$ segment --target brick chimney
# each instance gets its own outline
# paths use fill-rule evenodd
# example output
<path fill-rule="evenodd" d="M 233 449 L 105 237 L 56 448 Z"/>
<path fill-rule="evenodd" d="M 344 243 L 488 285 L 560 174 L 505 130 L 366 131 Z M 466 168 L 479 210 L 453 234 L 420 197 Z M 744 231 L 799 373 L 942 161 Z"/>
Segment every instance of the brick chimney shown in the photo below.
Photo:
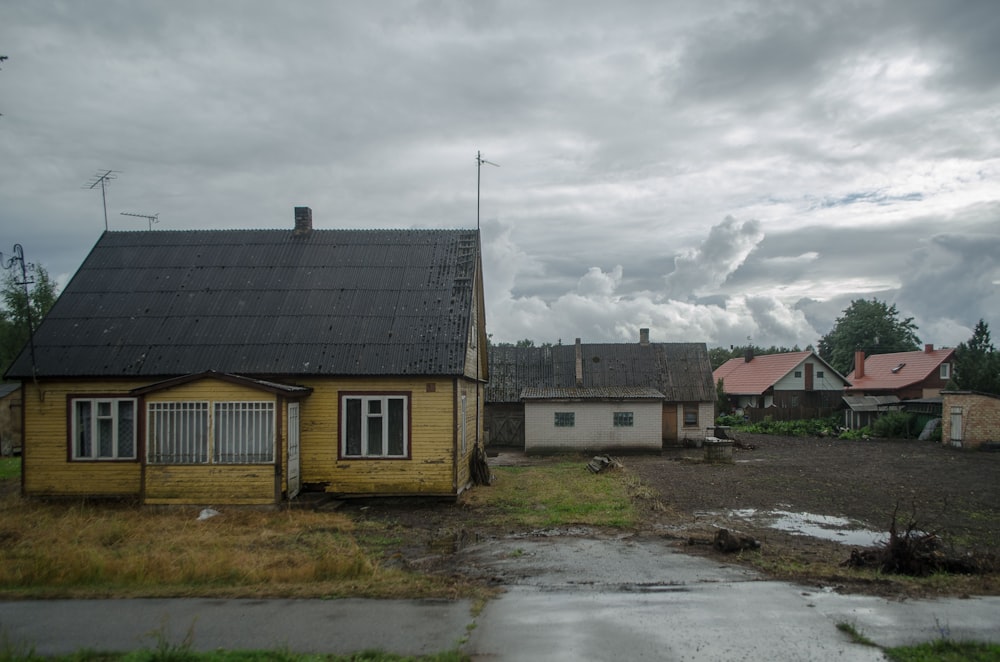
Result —
<path fill-rule="evenodd" d="M 293 234 L 296 236 L 302 236 L 310 234 L 312 230 L 312 212 L 310 207 L 294 207 L 294 215 L 295 225 Z"/>
<path fill-rule="evenodd" d="M 575 342 L 575 367 L 576 387 L 580 389 L 583 385 L 583 363 L 581 339 L 576 337 Z"/>
<path fill-rule="evenodd" d="M 649 328 L 640 328 L 640 346 L 647 346 L 650 344 L 649 335 Z"/>
<path fill-rule="evenodd" d="M 863 350 L 856 350 L 854 363 L 855 365 L 854 375 L 855 379 L 859 379 L 865 376 L 864 372 L 865 354 Z"/>
<path fill-rule="evenodd" d="M 925 344 L 925 353 L 932 353 L 934 350 L 934 345 L 932 344 Z"/>
<path fill-rule="evenodd" d="M 752 361 L 754 357 L 754 350 L 752 345 L 748 345 L 745 350 L 744 357 L 746 364 Z"/>

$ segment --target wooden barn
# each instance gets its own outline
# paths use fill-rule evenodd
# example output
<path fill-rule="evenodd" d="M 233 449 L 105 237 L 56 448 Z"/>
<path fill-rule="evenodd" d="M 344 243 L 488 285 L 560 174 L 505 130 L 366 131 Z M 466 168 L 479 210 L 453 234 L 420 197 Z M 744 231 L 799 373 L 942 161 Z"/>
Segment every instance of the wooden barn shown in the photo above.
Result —
<path fill-rule="evenodd" d="M 23 491 L 25 495 L 128 497 L 152 504 L 275 504 L 307 490 L 342 495 L 457 495 L 470 484 L 469 458 L 482 437 L 483 388 L 488 372 L 479 231 L 465 230 L 313 230 L 311 209 L 295 208 L 295 230 L 146 231 L 104 233 L 35 333 L 36 366 L 23 351 L 5 377 L 23 380 Z"/>

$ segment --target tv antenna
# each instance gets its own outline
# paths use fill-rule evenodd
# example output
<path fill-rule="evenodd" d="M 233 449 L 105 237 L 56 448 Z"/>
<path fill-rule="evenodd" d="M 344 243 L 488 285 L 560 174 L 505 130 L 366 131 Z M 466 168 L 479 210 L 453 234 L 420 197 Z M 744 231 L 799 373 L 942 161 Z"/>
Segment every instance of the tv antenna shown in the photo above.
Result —
<path fill-rule="evenodd" d="M 37 372 L 34 339 L 34 323 L 32 315 L 32 303 L 29 292 L 29 286 L 35 282 L 33 277 L 28 276 L 28 267 L 32 266 L 26 263 L 21 244 L 14 244 L 11 258 L 4 260 L 3 252 L 0 252 L 0 264 L 5 270 L 12 271 L 17 263 L 19 267 L 21 279 L 17 280 L 16 271 L 14 277 L 14 285 L 23 286 L 25 306 L 24 310 L 28 329 L 28 344 L 31 362 L 33 378 L 37 384 Z"/>
<path fill-rule="evenodd" d="M 94 189 L 100 184 L 102 192 L 102 197 L 104 213 L 105 227 L 105 231 L 108 231 L 108 223 L 106 197 L 106 189 L 110 181 L 117 178 L 117 174 L 121 171 L 111 170 L 102 172 L 95 174 L 95 180 L 84 188 Z"/>
<path fill-rule="evenodd" d="M 121 215 L 143 218 L 147 219 L 149 223 L 149 230 L 152 230 L 152 226 L 154 223 L 158 223 L 158 213 L 153 215 L 140 214 L 138 213 L 121 212 Z"/>
<path fill-rule="evenodd" d="M 480 227 L 480 202 L 481 168 L 483 164 L 491 165 L 496 167 L 500 167 L 499 164 L 483 159 L 480 151 L 477 150 L 477 154 L 476 158 L 477 164 L 477 231 Z"/>

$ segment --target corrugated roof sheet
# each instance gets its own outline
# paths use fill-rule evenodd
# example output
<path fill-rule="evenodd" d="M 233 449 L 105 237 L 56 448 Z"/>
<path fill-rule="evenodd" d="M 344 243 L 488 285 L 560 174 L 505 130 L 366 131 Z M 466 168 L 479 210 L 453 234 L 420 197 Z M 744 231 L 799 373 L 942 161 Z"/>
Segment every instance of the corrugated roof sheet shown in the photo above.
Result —
<path fill-rule="evenodd" d="M 714 401 L 715 395 L 706 345 L 702 343 L 652 343 L 645 345 L 637 343 L 599 344 L 581 343 L 583 388 L 616 387 L 650 387 L 660 392 L 668 402 L 693 402 Z M 486 389 L 486 402 L 503 403 L 518 402 L 523 389 L 531 387 L 548 388 L 576 388 L 576 345 L 558 345 L 546 347 L 489 347 L 490 381 Z"/>
<path fill-rule="evenodd" d="M 539 400 L 558 399 L 589 400 L 664 400 L 664 395 L 654 388 L 644 387 L 610 386 L 602 387 L 561 388 L 549 387 L 528 387 L 522 390 L 520 397 L 524 400 Z"/>
<path fill-rule="evenodd" d="M 105 232 L 35 333 L 38 376 L 171 376 L 212 370 L 243 375 L 454 375 L 463 374 L 479 248 L 477 230 L 317 230 L 298 236 L 287 230 Z M 23 352 L 8 373 L 13 379 L 31 376 L 30 358 Z"/>

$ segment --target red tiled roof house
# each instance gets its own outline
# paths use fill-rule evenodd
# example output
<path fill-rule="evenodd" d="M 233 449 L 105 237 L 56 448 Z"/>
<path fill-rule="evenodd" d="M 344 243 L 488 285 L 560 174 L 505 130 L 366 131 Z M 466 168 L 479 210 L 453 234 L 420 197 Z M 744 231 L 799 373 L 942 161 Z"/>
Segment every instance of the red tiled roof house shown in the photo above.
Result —
<path fill-rule="evenodd" d="M 737 408 L 748 407 L 839 407 L 848 381 L 813 351 L 802 351 L 755 356 L 749 352 L 746 357 L 730 359 L 712 373 L 714 382 L 723 381 L 723 389 Z"/>

